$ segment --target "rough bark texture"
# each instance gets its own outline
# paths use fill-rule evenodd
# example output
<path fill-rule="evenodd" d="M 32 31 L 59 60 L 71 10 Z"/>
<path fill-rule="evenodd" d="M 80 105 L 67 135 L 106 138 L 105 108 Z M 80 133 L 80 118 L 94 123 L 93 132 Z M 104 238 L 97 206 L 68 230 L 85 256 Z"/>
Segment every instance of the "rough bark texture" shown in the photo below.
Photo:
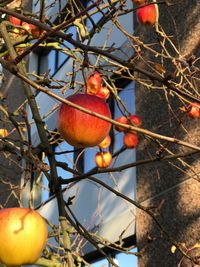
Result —
<path fill-rule="evenodd" d="M 191 248 L 199 241 L 200 231 L 199 207 L 200 203 L 200 186 L 199 179 L 200 165 L 199 154 L 182 159 L 189 165 L 177 160 L 173 160 L 150 164 L 145 166 L 137 167 L 137 199 L 144 205 L 152 208 L 161 224 L 170 234 L 173 240 L 180 242 L 185 244 L 187 248 Z M 137 114 L 141 115 L 143 122 L 143 127 L 169 136 L 176 137 L 200 146 L 199 131 L 199 120 L 192 120 L 183 114 L 182 116 L 179 108 L 181 104 L 173 95 L 169 96 L 168 102 L 171 106 L 172 110 L 169 109 L 164 92 L 157 90 L 153 92 L 138 86 L 136 89 L 136 106 Z M 166 33 L 171 36 L 183 56 L 189 56 L 194 53 L 199 57 L 200 49 L 199 41 L 200 31 L 200 1 L 188 1 L 178 1 L 178 5 L 166 7 L 165 5 L 160 5 L 160 21 Z M 185 260 L 181 261 L 181 254 L 177 251 L 173 254 L 171 251 L 171 243 L 158 228 L 151 218 L 142 211 L 137 210 L 137 224 L 136 228 L 137 236 L 137 246 L 142 255 L 139 258 L 139 267 L 172 267 L 177 266 L 181 262 L 181 267 L 197 266 L 192 264 L 189 260 Z M 158 151 L 158 147 L 156 143 L 150 139 L 140 136 L 141 141 L 137 151 L 137 160 L 155 156 Z M 141 37 L 146 43 L 156 41 L 155 31 L 150 29 L 143 29 L 139 32 Z M 175 153 L 181 152 L 187 149 L 169 144 L 165 142 L 164 145 Z M 200 257 L 200 249 L 197 248 L 190 251 L 195 255 Z M 182 119 L 182 125 L 179 127 L 175 116 Z M 169 63 L 169 71 L 173 71 Z"/>

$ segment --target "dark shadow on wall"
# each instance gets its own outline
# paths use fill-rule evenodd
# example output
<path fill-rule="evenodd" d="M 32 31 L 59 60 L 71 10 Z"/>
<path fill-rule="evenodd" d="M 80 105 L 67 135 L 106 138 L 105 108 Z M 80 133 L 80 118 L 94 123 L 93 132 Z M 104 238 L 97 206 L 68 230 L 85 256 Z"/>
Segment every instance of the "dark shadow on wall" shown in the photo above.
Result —
<path fill-rule="evenodd" d="M 199 217 L 200 213 L 200 158 L 198 154 L 177 160 L 159 162 L 137 167 L 137 200 L 146 206 L 151 207 L 157 218 L 173 240 L 181 243 L 185 250 L 191 249 L 190 253 L 197 253 L 194 255 L 200 255 L 200 248 L 192 249 L 193 246 L 198 243 L 200 234 L 200 221 Z M 200 146 L 199 130 L 199 120 L 193 120 L 180 110 L 182 104 L 175 94 L 158 89 L 153 90 L 136 86 L 136 113 L 142 117 L 143 127 L 152 131 L 183 140 Z M 200 45 L 198 45 L 200 27 L 196 27 L 200 22 L 200 1 L 178 1 L 182 3 L 167 8 L 163 4 L 160 8 L 160 21 L 165 31 L 172 39 L 183 55 L 191 56 L 193 53 L 198 57 L 200 54 Z M 156 225 L 148 215 L 142 211 L 137 210 L 137 243 L 141 256 L 139 259 L 139 267 L 174 267 L 181 263 L 180 267 L 186 267 L 193 266 L 189 260 L 182 260 L 182 255 L 177 249 L 174 254 L 171 251 L 172 243 Z M 137 150 L 137 160 L 154 157 L 160 153 L 166 154 L 159 146 L 159 142 L 173 153 L 178 153 L 189 150 L 176 144 L 164 142 L 160 140 L 155 140 L 140 135 L 140 144 Z M 157 43 L 157 38 L 154 29 L 148 29 L 143 28 L 140 34 L 141 38 L 147 43 Z M 167 70 L 173 73 L 173 66 L 166 61 L 167 66 Z M 170 52 L 175 56 L 173 49 Z M 144 67 L 142 62 L 137 63 Z"/>

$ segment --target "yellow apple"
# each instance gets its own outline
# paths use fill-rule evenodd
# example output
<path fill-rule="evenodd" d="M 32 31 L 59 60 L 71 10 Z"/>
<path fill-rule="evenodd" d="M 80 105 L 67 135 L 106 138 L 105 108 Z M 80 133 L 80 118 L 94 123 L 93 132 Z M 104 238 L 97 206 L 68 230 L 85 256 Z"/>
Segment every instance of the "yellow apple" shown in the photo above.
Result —
<path fill-rule="evenodd" d="M 0 210 L 0 262 L 9 266 L 16 266 L 35 263 L 40 256 L 45 246 L 47 239 L 48 234 L 47 225 L 44 219 L 35 211 L 31 209 L 27 208 L 22 208 L 16 207 L 14 208 L 5 208 Z"/>
<path fill-rule="evenodd" d="M 102 151 L 104 152 L 97 152 L 95 156 L 95 160 L 97 167 L 102 168 L 106 168 L 110 166 L 112 162 L 112 157 L 111 153 L 107 151 Z"/>
<path fill-rule="evenodd" d="M 109 147 L 111 143 L 111 138 L 108 134 L 103 140 L 102 142 L 98 144 L 99 148 L 104 149 Z"/>

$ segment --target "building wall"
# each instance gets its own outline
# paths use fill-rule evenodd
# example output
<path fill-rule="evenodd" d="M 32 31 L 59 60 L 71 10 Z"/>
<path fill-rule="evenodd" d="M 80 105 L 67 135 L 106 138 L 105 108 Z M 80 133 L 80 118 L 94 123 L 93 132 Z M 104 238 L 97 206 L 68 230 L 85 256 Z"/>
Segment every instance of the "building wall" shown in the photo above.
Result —
<path fill-rule="evenodd" d="M 0 205 L 9 207 L 19 205 L 19 197 L 20 193 L 19 186 L 21 182 L 22 169 L 21 165 L 22 163 L 20 158 L 12 153 L 6 152 L 1 151 L 0 156 L 0 193 L 1 191 Z M 23 90 L 23 85 L 21 81 L 13 75 L 7 71 L 3 69 L 3 76 L 2 83 L 0 88 L 1 96 L 1 105 L 11 114 L 24 102 L 25 98 Z M 0 129 L 7 129 L 9 133 L 8 139 L 12 142 L 20 139 L 19 135 L 16 130 L 13 131 L 14 126 L 8 120 L 3 112 L 0 112 Z M 9 8 L 13 8 L 17 7 L 21 5 L 27 8 L 31 7 L 31 1 L 14 1 L 9 4 Z M 12 117 L 19 122 L 24 121 L 20 113 L 19 115 Z M 19 147 L 19 142 L 15 144 Z"/>
<path fill-rule="evenodd" d="M 199 204 L 200 189 L 199 178 L 200 165 L 199 154 L 183 158 L 184 162 L 176 160 L 165 161 L 143 165 L 137 167 L 137 199 L 142 205 L 153 208 L 151 210 L 159 221 L 164 229 L 169 233 L 172 240 L 186 245 L 187 248 L 191 248 L 198 242 L 200 233 Z M 193 120 L 180 111 L 181 103 L 173 94 L 168 94 L 168 104 L 166 101 L 166 97 L 163 91 L 159 90 L 148 90 L 140 86 L 136 87 L 136 108 L 137 112 L 142 118 L 144 128 L 169 136 L 175 137 L 199 146 L 200 145 L 199 134 L 199 120 Z M 166 32 L 172 39 L 179 48 L 181 55 L 188 57 L 194 54 L 198 57 L 200 53 L 199 37 L 200 35 L 200 1 L 181 1 L 175 5 L 170 6 L 160 5 L 160 22 Z M 141 210 L 137 210 L 136 226 L 137 240 L 137 245 L 141 256 L 138 258 L 139 262 L 139 267 L 171 267 L 178 266 L 182 256 L 178 250 L 173 254 L 171 250 L 172 243 L 156 225 L 150 216 Z M 158 151 L 158 147 L 155 142 L 140 135 L 140 144 L 137 151 L 137 160 L 154 157 Z M 141 39 L 148 43 L 157 41 L 154 29 L 146 28 L 138 29 Z M 164 142 L 164 145 L 175 153 L 183 152 L 189 150 L 184 147 Z M 189 260 L 184 260 L 180 266 L 193 266 Z M 190 253 L 195 253 L 200 254 L 200 249 L 192 249 Z M 172 66 L 168 63 L 168 71 L 173 72 Z M 176 118 L 180 119 L 180 125 L 178 126 L 178 122 Z M 170 104 L 173 112 L 168 109 Z M 137 62 L 142 66 L 142 62 Z M 174 3 L 177 1 L 170 1 Z"/>

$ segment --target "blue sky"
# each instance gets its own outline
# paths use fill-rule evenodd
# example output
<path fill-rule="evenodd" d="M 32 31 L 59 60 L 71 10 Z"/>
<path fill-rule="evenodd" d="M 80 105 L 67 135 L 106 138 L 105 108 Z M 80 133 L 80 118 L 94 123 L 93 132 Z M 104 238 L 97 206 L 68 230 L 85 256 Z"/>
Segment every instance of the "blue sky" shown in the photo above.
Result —
<path fill-rule="evenodd" d="M 116 255 L 116 257 L 119 267 L 135 267 L 139 266 L 137 264 L 137 257 L 133 255 L 127 255 L 123 253 L 119 253 L 121 254 Z M 92 267 L 110 267 L 107 261 L 108 260 L 101 260 L 97 262 L 92 264 Z M 136 248 L 131 251 L 136 252 L 137 252 L 137 249 Z"/>

